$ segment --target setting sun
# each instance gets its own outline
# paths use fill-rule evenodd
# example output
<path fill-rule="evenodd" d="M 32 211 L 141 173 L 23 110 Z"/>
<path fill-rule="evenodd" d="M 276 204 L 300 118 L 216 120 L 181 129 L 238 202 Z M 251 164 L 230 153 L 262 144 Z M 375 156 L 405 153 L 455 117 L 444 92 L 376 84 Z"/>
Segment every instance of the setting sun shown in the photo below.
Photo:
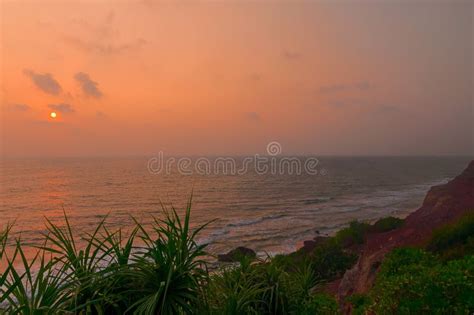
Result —
<path fill-rule="evenodd" d="M 50 115 L 50 117 L 54 119 L 55 118 L 57 117 L 57 113 L 55 112 L 51 112 Z"/>

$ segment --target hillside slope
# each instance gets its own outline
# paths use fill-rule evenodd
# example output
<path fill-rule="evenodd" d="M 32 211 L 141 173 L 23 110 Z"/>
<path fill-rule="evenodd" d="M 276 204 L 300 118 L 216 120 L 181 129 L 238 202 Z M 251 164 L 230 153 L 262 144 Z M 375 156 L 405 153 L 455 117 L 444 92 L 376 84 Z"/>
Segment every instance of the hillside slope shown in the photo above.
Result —
<path fill-rule="evenodd" d="M 346 297 L 356 293 L 365 293 L 371 288 L 380 265 L 386 254 L 395 248 L 405 246 L 423 246 L 431 236 L 434 229 L 456 220 L 468 212 L 474 212 L 474 161 L 471 161 L 467 168 L 458 176 L 446 184 L 432 187 L 427 194 L 421 207 L 406 218 L 405 223 L 402 227 L 388 232 L 369 235 L 365 243 L 360 256 L 355 266 L 346 272 L 338 288 L 338 299 L 343 302 Z"/>

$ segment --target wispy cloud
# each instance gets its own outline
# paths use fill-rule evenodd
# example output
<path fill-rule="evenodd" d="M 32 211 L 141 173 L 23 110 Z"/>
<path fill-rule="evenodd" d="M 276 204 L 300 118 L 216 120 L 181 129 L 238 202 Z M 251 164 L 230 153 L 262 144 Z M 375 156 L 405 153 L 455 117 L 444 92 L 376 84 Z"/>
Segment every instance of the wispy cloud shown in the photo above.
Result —
<path fill-rule="evenodd" d="M 99 39 L 116 38 L 118 34 L 118 29 L 113 27 L 113 23 L 115 19 L 115 11 L 110 11 L 104 18 L 102 22 L 95 23 L 83 18 L 73 18 L 71 21 L 72 24 L 91 34 L 93 38 Z"/>
<path fill-rule="evenodd" d="M 69 104 L 64 103 L 61 103 L 57 104 L 49 104 L 48 107 L 53 110 L 63 113 L 71 113 L 75 112 L 74 108 Z"/>
<path fill-rule="evenodd" d="M 283 57 L 288 60 L 297 60 L 301 58 L 302 57 L 301 53 L 295 51 L 291 51 L 287 50 L 283 52 Z"/>
<path fill-rule="evenodd" d="M 398 113 L 402 110 L 400 108 L 394 105 L 384 104 L 380 104 L 375 106 L 374 106 L 372 111 L 375 113 L 382 114 L 394 113 Z"/>
<path fill-rule="evenodd" d="M 369 100 L 357 99 L 334 99 L 327 102 L 326 101 L 326 105 L 337 109 L 352 110 L 360 110 L 365 113 L 372 114 L 382 115 L 386 114 L 387 115 L 400 113 L 402 110 L 399 106 L 393 105 L 389 103 L 383 103 L 373 102 Z"/>
<path fill-rule="evenodd" d="M 29 105 L 25 104 L 21 104 L 17 103 L 19 104 L 9 104 L 7 107 L 8 110 L 10 111 L 14 111 L 25 112 L 30 110 L 32 108 Z"/>
<path fill-rule="evenodd" d="M 104 119 L 108 117 L 105 113 L 101 111 L 97 111 L 96 114 L 96 118 L 100 119 Z"/>
<path fill-rule="evenodd" d="M 319 88 L 319 92 L 324 94 L 329 93 L 331 93 L 340 92 L 348 89 L 348 86 L 343 84 L 335 84 L 333 85 L 322 86 Z"/>
<path fill-rule="evenodd" d="M 82 90 L 86 95 L 98 98 L 102 97 L 103 93 L 99 90 L 97 82 L 93 81 L 87 73 L 79 72 L 75 74 L 74 78 L 78 81 L 81 86 Z"/>
<path fill-rule="evenodd" d="M 334 107 L 344 107 L 348 105 L 349 104 L 345 101 L 339 100 L 332 100 L 328 102 L 327 105 Z"/>
<path fill-rule="evenodd" d="M 360 107 L 369 105 L 369 102 L 367 101 L 362 100 L 358 99 L 337 99 L 333 100 L 329 100 L 331 101 L 327 102 L 327 105 L 334 107 L 343 107 L 358 106 Z"/>
<path fill-rule="evenodd" d="M 80 50 L 104 55 L 112 55 L 135 50 L 140 48 L 144 46 L 147 42 L 145 39 L 141 38 L 136 39 L 132 41 L 120 44 L 114 44 L 109 42 L 105 42 L 98 40 L 91 40 L 87 41 L 77 37 L 71 36 L 64 36 L 63 39 L 64 42 Z"/>
<path fill-rule="evenodd" d="M 364 91 L 369 89 L 373 87 L 371 83 L 367 81 L 360 81 L 352 84 L 348 84 L 340 83 L 322 86 L 319 89 L 319 93 L 324 94 L 337 93 L 345 91 L 356 90 Z"/>
<path fill-rule="evenodd" d="M 114 21 L 115 17 L 115 11 L 111 10 L 107 15 L 106 19 L 106 23 L 109 24 L 110 24 Z"/>
<path fill-rule="evenodd" d="M 249 75 L 249 79 L 252 81 L 260 81 L 262 79 L 262 75 L 259 73 L 253 73 Z"/>
<path fill-rule="evenodd" d="M 51 74 L 47 73 L 37 73 L 31 70 L 27 69 L 26 68 L 23 72 L 23 73 L 30 78 L 35 85 L 41 90 L 46 93 L 54 95 L 57 95 L 61 93 L 62 89 L 60 85 L 57 80 L 55 80 Z"/>
<path fill-rule="evenodd" d="M 361 81 L 356 83 L 355 82 L 354 87 L 360 90 L 367 90 L 371 88 L 372 87 L 370 83 L 367 81 Z"/>
<path fill-rule="evenodd" d="M 259 113 L 255 112 L 247 112 L 245 113 L 244 114 L 244 118 L 246 118 L 246 119 L 254 122 L 258 122 L 261 121 L 261 115 Z"/>
<path fill-rule="evenodd" d="M 120 35 L 118 24 L 119 24 L 115 11 L 111 9 L 100 22 L 94 23 L 88 20 L 81 18 L 72 19 L 71 23 L 81 28 L 84 32 L 83 36 L 78 36 L 77 33 L 71 34 L 63 34 L 62 41 L 74 48 L 86 52 L 104 55 L 115 55 L 140 49 L 147 44 L 146 40 L 140 37 L 128 39 L 124 39 Z"/>

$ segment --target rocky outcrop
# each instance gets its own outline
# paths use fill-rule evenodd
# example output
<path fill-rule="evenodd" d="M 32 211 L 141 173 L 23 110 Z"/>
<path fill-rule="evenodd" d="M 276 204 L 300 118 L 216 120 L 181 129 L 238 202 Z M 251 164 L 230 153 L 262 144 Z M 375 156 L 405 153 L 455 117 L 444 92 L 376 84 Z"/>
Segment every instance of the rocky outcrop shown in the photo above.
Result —
<path fill-rule="evenodd" d="M 446 184 L 432 187 L 425 198 L 421 207 L 407 217 L 402 227 L 388 232 L 371 234 L 367 238 L 358 261 L 354 267 L 346 272 L 338 287 L 338 298 L 342 303 L 347 296 L 357 293 L 363 293 L 372 287 L 379 267 L 386 254 L 395 248 L 403 246 L 423 246 L 430 238 L 434 229 L 454 221 L 468 212 L 474 212 L 474 161 L 472 161 L 463 173 Z"/>
<path fill-rule="evenodd" d="M 243 257 L 254 258 L 256 258 L 256 253 L 252 249 L 244 247 L 238 247 L 234 249 L 225 254 L 222 254 L 218 255 L 218 261 L 223 262 L 236 262 Z"/>
<path fill-rule="evenodd" d="M 298 251 L 305 253 L 305 254 L 310 253 L 316 248 L 321 245 L 327 242 L 330 238 L 326 236 L 317 236 L 312 240 L 310 240 L 304 241 L 303 245 Z"/>

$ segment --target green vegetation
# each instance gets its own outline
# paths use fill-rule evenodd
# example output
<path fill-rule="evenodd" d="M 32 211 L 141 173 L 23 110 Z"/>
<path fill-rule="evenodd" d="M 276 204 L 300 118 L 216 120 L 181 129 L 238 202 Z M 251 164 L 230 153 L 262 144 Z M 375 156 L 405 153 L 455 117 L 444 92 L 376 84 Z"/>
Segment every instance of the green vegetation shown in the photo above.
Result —
<path fill-rule="evenodd" d="M 385 232 L 401 227 L 403 224 L 404 220 L 399 218 L 389 216 L 389 217 L 382 218 L 375 222 L 371 227 L 371 231 L 381 233 L 381 232 Z"/>
<path fill-rule="evenodd" d="M 3 260 L 4 255 L 7 245 L 8 237 L 11 227 L 10 223 L 4 229 L 0 230 L 0 263 L 4 261 Z M 0 304 L 5 301 L 7 296 L 8 296 L 9 292 L 5 292 L 5 294 L 4 295 L 3 289 L 7 283 L 7 278 L 10 272 L 10 268 L 8 267 L 7 266 L 6 270 L 2 270 L 0 273 Z"/>
<path fill-rule="evenodd" d="M 321 294 L 313 294 L 312 290 L 318 283 L 317 277 L 309 264 L 303 269 L 288 273 L 278 266 L 270 262 L 251 263 L 249 259 L 243 259 L 238 267 L 226 268 L 221 272 L 212 276 L 208 286 L 206 294 L 209 298 L 208 309 L 203 313 L 214 314 L 332 314 L 337 313 L 337 305 L 333 299 Z M 314 308 L 318 305 L 322 306 L 314 313 Z"/>
<path fill-rule="evenodd" d="M 407 248 L 401 248 L 393 251 L 387 256 L 382 264 L 374 286 L 367 296 L 356 295 L 350 299 L 356 309 L 355 313 L 396 314 L 471 314 L 474 310 L 474 256 L 470 255 L 458 260 L 454 260 L 444 263 L 431 254 L 421 249 Z"/>
<path fill-rule="evenodd" d="M 335 239 L 341 246 L 345 248 L 350 246 L 363 244 L 368 233 L 377 233 L 386 232 L 398 228 L 402 226 L 404 221 L 401 219 L 389 216 L 384 218 L 380 219 L 371 225 L 365 222 L 353 221 L 350 222 L 348 227 L 344 228 L 337 232 Z"/>
<path fill-rule="evenodd" d="M 446 260 L 460 258 L 466 255 L 470 255 L 474 254 L 474 214 L 471 213 L 466 215 L 456 222 L 448 225 L 436 230 L 433 234 L 433 236 L 427 247 L 428 250 L 441 256 L 442 260 Z"/>
<path fill-rule="evenodd" d="M 474 310 L 474 214 L 468 214 L 457 221 L 434 231 L 433 235 L 425 250 L 412 248 L 401 248 L 393 250 L 383 261 L 374 286 L 367 295 L 354 295 L 348 299 L 353 306 L 355 314 L 429 314 L 433 313 L 442 314 L 472 314 Z"/>
<path fill-rule="evenodd" d="M 326 282 L 340 278 L 355 262 L 357 257 L 349 247 L 363 243 L 368 233 L 383 232 L 399 227 L 404 221 L 394 218 L 385 218 L 371 225 L 354 221 L 334 237 L 324 239 L 308 252 L 300 251 L 263 260 L 242 255 L 238 264 L 224 266 L 212 272 L 208 271 L 206 246 L 196 243 L 196 237 L 205 226 L 190 229 L 191 201 L 181 217 L 174 208 L 163 210 L 163 215 L 154 219 L 151 225 L 146 227 L 137 221 L 126 236 L 121 229 L 110 230 L 104 218 L 90 234 L 78 235 L 70 224 L 66 215 L 63 227 L 47 221 L 43 245 L 37 248 L 34 257 L 28 260 L 25 245 L 19 240 L 8 242 L 11 224 L 0 231 L 0 313 L 21 314 L 258 314 L 339 314 L 339 307 L 334 298 L 323 293 L 321 289 Z M 382 264 L 373 289 L 366 295 L 355 295 L 350 298 L 355 314 L 470 313 L 474 312 L 474 259 L 472 248 L 473 216 L 467 216 L 457 223 L 436 231 L 426 250 L 405 248 L 395 250 L 388 255 Z"/>
<path fill-rule="evenodd" d="M 0 230 L 0 259 L 4 258 L 3 257 L 6 246 L 7 245 L 8 235 L 10 231 L 12 226 L 11 225 L 7 225 L 3 230 Z"/>
<path fill-rule="evenodd" d="M 0 290 L 5 312 L 12 314 L 62 313 L 95 314 L 124 313 L 147 314 L 169 314 L 192 313 L 200 304 L 201 286 L 207 279 L 208 275 L 203 258 L 206 254 L 203 245 L 198 245 L 195 241 L 195 237 L 203 227 L 190 232 L 190 202 L 182 221 L 173 207 L 171 210 L 164 209 L 163 219 L 155 219 L 149 233 L 139 222 L 125 240 L 120 229 L 112 232 L 105 226 L 105 219 L 99 223 L 92 234 L 77 236 L 65 215 L 65 227 L 59 227 L 48 220 L 44 245 L 39 248 L 34 258 L 28 263 L 22 243 L 18 240 L 11 256 L 5 255 L 6 270 L 2 273 L 3 284 Z M 2 254 L 6 239 L 6 232 L 1 234 Z"/>
<path fill-rule="evenodd" d="M 276 255 L 271 261 L 271 263 L 289 272 L 296 272 L 303 269 L 307 266 L 311 266 L 317 280 L 320 281 L 329 281 L 339 277 L 356 262 L 357 256 L 344 250 L 333 237 L 326 242 L 318 246 L 312 251 L 309 253 L 304 253 L 300 251 L 286 255 Z"/>
<path fill-rule="evenodd" d="M 197 235 L 206 226 L 190 229 L 190 218 L 191 202 L 189 202 L 182 219 L 175 209 L 163 209 L 163 215 L 146 228 L 135 219 L 135 225 L 126 237 L 121 229 L 112 231 L 108 228 L 105 217 L 90 234 L 77 235 L 65 214 L 63 227 L 47 220 L 43 246 L 35 248 L 36 254 L 29 260 L 25 245 L 19 240 L 8 247 L 8 236 L 11 226 L 0 233 L 0 254 L 2 258 L 2 272 L 0 276 L 0 313 L 17 314 L 247 314 L 334 314 L 339 311 L 334 299 L 317 291 L 318 286 L 330 276 L 341 274 L 353 259 L 337 249 L 316 253 L 309 258 L 294 263 L 268 259 L 262 261 L 242 256 L 239 266 L 225 267 L 210 273 L 207 268 L 205 246 L 196 242 Z M 293 264 L 291 269 L 286 264 Z"/>
<path fill-rule="evenodd" d="M 335 237 L 336 241 L 344 247 L 348 247 L 357 244 L 363 244 L 365 240 L 365 237 L 370 228 L 370 224 L 356 221 L 352 221 L 347 228 L 341 229 L 343 230 L 338 231 Z"/>

